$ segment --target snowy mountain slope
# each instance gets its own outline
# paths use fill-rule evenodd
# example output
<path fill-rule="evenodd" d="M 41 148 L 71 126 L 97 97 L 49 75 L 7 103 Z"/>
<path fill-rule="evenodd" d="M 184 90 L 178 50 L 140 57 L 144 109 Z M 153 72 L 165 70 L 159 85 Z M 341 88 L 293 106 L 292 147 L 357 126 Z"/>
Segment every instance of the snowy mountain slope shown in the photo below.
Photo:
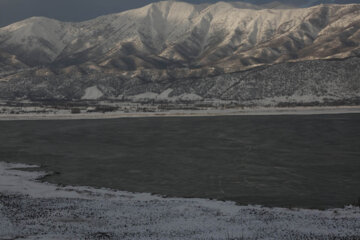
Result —
<path fill-rule="evenodd" d="M 252 106 L 254 105 L 261 106 L 284 104 L 311 104 L 315 103 L 326 104 L 360 104 L 360 58 L 349 58 L 344 60 L 315 60 L 299 62 L 274 64 L 270 66 L 263 66 L 244 71 L 227 74 L 222 74 L 206 77 L 197 76 L 178 78 L 171 76 L 162 77 L 163 72 L 150 71 L 147 75 L 145 71 L 140 76 L 128 76 L 120 74 L 93 73 L 93 74 L 75 76 L 71 74 L 65 75 L 36 75 L 37 69 L 31 70 L 7 82 L 0 82 L 0 99 L 63 100 L 86 99 L 92 98 L 111 99 L 149 100 L 172 101 L 187 99 L 194 100 L 206 99 L 232 101 Z"/>
<path fill-rule="evenodd" d="M 246 3 L 232 3 L 220 2 L 213 4 L 194 5 L 175 1 L 165 1 L 148 5 L 142 8 L 105 16 L 81 23 L 64 23 L 45 18 L 31 18 L 0 29 L 0 51 L 10 54 L 29 66 L 42 65 L 46 64 L 61 69 L 74 65 L 80 67 L 85 71 L 103 70 L 122 71 L 141 69 L 190 68 L 220 68 L 227 72 L 241 70 L 264 64 L 271 64 L 281 62 L 314 59 L 339 58 L 359 55 L 360 43 L 360 4 L 340 5 L 321 5 L 309 8 L 293 9 L 267 9 Z"/>

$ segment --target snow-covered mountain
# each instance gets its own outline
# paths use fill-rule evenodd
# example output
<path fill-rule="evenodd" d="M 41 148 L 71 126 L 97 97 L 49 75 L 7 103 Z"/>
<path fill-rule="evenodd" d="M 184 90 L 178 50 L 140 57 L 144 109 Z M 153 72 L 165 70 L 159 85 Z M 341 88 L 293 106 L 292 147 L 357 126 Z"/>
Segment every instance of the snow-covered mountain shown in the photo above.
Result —
<path fill-rule="evenodd" d="M 166 1 L 148 5 L 142 8 L 100 17 L 93 20 L 79 23 L 64 23 L 51 19 L 36 17 L 19 22 L 0 29 L 0 51 L 4 54 L 9 54 L 28 66 L 50 65 L 63 68 L 75 65 L 87 69 L 134 70 L 144 68 L 175 68 L 179 67 L 200 68 L 217 67 L 232 70 L 240 70 L 262 64 L 268 64 L 294 60 L 298 61 L 311 59 L 342 58 L 359 54 L 360 34 L 360 5 L 355 4 L 345 5 L 321 5 L 309 8 L 297 9 L 262 9 L 258 6 L 245 3 L 233 3 L 219 2 L 215 4 L 193 5 L 184 2 Z"/>
<path fill-rule="evenodd" d="M 264 5 L 255 5 L 239 2 L 220 2 L 213 4 L 194 5 L 170 0 L 151 4 L 139 9 L 99 17 L 93 20 L 77 23 L 62 22 L 42 17 L 35 17 L 0 28 L 0 82 L 21 79 L 94 79 L 98 78 L 105 79 L 121 75 L 120 79 L 140 79 L 139 81 L 162 81 L 167 82 L 180 79 L 205 79 L 209 77 L 288 62 L 301 62 L 309 60 L 342 59 L 360 56 L 360 4 L 331 5 L 319 5 L 307 8 L 290 8 L 279 3 Z M 131 87 L 137 86 L 128 93 L 149 92 L 149 89 L 143 89 L 131 81 Z M 84 84 L 77 91 L 85 93 Z M 118 85 L 124 84 L 119 80 Z"/>
<path fill-rule="evenodd" d="M 355 3 L 359 4 L 360 2 L 360 0 L 278 0 L 275 2 L 278 2 L 287 5 L 297 7 L 309 7 L 321 4 L 351 4 Z M 245 2 L 250 2 L 250 3 L 259 5 L 268 4 L 274 2 L 273 0 L 245 0 Z"/>

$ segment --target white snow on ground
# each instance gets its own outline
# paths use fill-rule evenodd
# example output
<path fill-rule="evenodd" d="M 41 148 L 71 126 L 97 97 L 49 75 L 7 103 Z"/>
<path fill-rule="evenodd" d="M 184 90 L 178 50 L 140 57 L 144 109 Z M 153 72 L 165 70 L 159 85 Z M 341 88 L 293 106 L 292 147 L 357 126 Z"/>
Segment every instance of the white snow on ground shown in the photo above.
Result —
<path fill-rule="evenodd" d="M 85 89 L 85 93 L 83 97 L 81 98 L 84 100 L 95 100 L 101 98 L 103 95 L 103 93 L 99 90 L 97 86 L 93 86 Z"/>
<path fill-rule="evenodd" d="M 196 94 L 190 93 L 186 93 L 188 94 L 183 94 L 175 98 L 182 100 L 189 101 L 199 101 L 203 99 L 202 97 Z"/>
<path fill-rule="evenodd" d="M 174 90 L 169 88 L 169 89 L 166 90 L 159 94 L 152 92 L 146 92 L 141 94 L 135 95 L 130 97 L 130 99 L 138 101 L 153 100 L 166 100 L 170 102 L 174 102 L 179 100 L 192 101 L 199 101 L 204 99 L 200 96 L 196 94 L 192 93 L 186 93 L 176 96 L 174 96 L 170 97 L 169 94 Z"/>
<path fill-rule="evenodd" d="M 0 162 L 0 239 L 152 239 L 277 239 L 360 239 L 360 209 L 356 207 L 349 207 L 342 209 L 333 209 L 324 211 L 316 210 L 272 208 L 267 208 L 259 206 L 237 206 L 231 202 L 223 202 L 199 199 L 163 198 L 146 194 L 138 194 L 102 189 L 95 189 L 88 187 L 59 187 L 55 185 L 40 182 L 35 180 L 45 174 L 40 172 L 26 172 L 11 169 L 30 167 L 25 165 Z"/>
<path fill-rule="evenodd" d="M 159 94 L 158 98 L 161 99 L 168 99 L 169 98 L 169 94 L 174 91 L 173 90 L 173 89 L 170 88 L 164 91 L 160 94 Z"/>
<path fill-rule="evenodd" d="M 130 97 L 130 99 L 138 101 L 141 100 L 147 100 L 151 99 L 149 100 L 156 99 L 158 96 L 158 94 L 153 92 L 147 92 L 133 96 Z"/>

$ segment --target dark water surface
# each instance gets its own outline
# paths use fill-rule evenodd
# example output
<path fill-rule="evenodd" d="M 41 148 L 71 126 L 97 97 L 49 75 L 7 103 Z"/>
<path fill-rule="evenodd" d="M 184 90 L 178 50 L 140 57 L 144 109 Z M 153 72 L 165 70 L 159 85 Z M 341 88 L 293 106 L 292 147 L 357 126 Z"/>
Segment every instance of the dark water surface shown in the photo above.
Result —
<path fill-rule="evenodd" d="M 261 204 L 269 206 L 291 206 L 315 208 L 341 207 L 344 205 L 357 202 L 360 195 L 360 114 L 340 115 L 276 116 L 240 116 L 184 118 L 141 118 L 106 120 L 31 121 L 18 121 L 0 122 L 0 161 L 40 164 L 47 170 L 61 173 L 45 179 L 50 182 L 74 185 L 86 185 L 98 187 L 105 187 L 135 192 L 148 192 L 171 196 L 211 198 L 233 200 L 241 204 Z"/>

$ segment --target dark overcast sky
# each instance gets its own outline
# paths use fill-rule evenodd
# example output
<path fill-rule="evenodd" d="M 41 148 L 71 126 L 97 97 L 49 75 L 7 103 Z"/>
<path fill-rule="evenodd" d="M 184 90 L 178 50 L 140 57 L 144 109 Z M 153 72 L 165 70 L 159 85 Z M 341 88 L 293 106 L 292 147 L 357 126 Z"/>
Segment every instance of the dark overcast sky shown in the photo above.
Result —
<path fill-rule="evenodd" d="M 80 21 L 90 19 L 102 15 L 119 12 L 126 10 L 141 7 L 159 0 L 0 0 L 0 27 L 4 26 L 23 19 L 34 16 L 44 16 L 65 21 Z M 185 0 L 185 1 L 197 3 L 206 2 L 214 2 L 217 0 Z"/>
<path fill-rule="evenodd" d="M 0 0 L 0 28 L 14 22 L 19 21 L 32 16 L 44 16 L 64 21 L 81 21 L 93 18 L 102 15 L 119 12 L 133 8 L 137 8 L 159 0 Z M 193 3 L 216 2 L 220 0 L 183 0 L 185 1 Z M 270 2 L 275 0 L 244 0 L 249 2 L 256 3 Z M 302 2 L 313 1 L 315 0 L 279 0 L 285 2 Z M 350 0 L 336 0 L 347 2 Z M 230 0 L 222 0 L 225 1 L 232 1 Z"/>

